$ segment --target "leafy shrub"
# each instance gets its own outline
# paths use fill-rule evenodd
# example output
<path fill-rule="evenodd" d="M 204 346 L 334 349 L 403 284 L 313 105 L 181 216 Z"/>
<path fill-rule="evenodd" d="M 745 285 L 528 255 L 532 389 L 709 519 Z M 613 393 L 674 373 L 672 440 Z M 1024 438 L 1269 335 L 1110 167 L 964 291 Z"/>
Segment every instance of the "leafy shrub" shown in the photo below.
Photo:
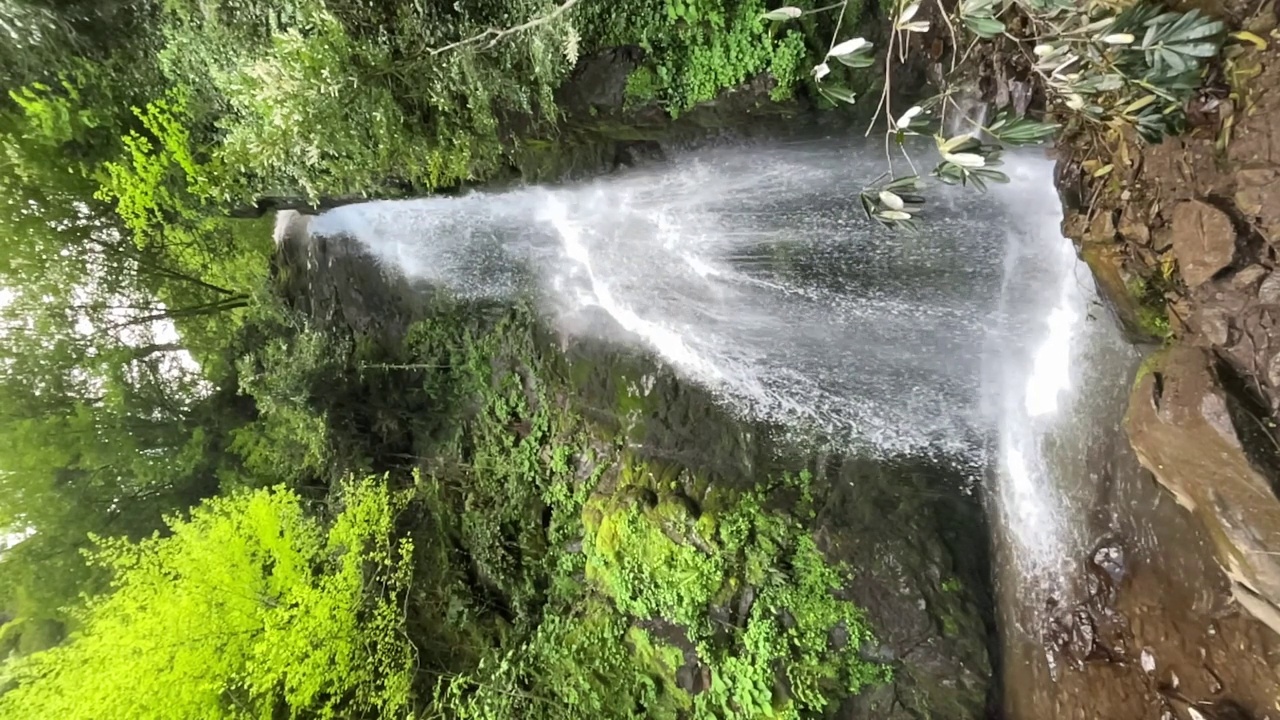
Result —
<path fill-rule="evenodd" d="M 628 82 L 628 98 L 656 96 L 672 114 L 679 114 L 766 71 L 775 80 L 774 100 L 789 98 L 807 70 L 805 59 L 809 55 L 802 32 L 786 31 L 775 37 L 770 24 L 762 18 L 766 7 L 761 0 L 645 0 L 620 10 L 612 6 L 583 7 L 577 17 L 592 47 L 637 45 L 647 50 L 646 74 L 634 73 Z"/>
<path fill-rule="evenodd" d="M 26 658 L 14 670 L 17 687 L 0 697 L 0 718 L 75 720 L 272 717 L 282 708 L 287 716 L 332 718 L 372 713 L 385 718 L 410 717 L 413 649 L 403 637 L 400 599 L 409 582 L 411 544 L 393 539 L 393 522 L 402 502 L 377 478 L 346 483 L 334 521 L 326 526 L 308 513 L 299 497 L 285 489 L 265 489 L 212 499 L 193 511 L 189 520 L 170 519 L 171 535 L 141 541 L 101 540 L 92 560 L 116 573 L 112 592 L 89 603 L 81 628 L 65 644 Z"/>

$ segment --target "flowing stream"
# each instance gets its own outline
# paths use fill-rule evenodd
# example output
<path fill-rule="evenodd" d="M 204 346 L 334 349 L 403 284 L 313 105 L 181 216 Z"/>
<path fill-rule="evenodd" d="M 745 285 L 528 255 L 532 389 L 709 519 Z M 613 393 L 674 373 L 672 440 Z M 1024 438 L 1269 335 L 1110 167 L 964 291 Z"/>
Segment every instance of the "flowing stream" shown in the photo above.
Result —
<path fill-rule="evenodd" d="M 351 206 L 329 212 L 311 223 L 315 234 L 354 234 L 387 264 L 467 296 L 500 297 L 530 290 L 545 301 L 565 333 L 607 334 L 640 345 L 742 412 L 792 428 L 797 436 L 877 455 L 930 454 L 961 462 L 975 482 L 989 483 L 1005 644 L 1036 636 L 1047 603 L 1072 601 L 1073 563 L 1090 552 L 1085 516 L 1094 500 L 1087 455 L 1100 438 L 1117 433 L 1116 411 L 1135 357 L 1095 298 L 1092 278 L 1058 228 L 1061 216 L 1048 159 L 1015 155 L 1006 165 L 1013 182 L 986 195 L 948 188 L 932 189 L 927 221 L 918 236 L 901 236 L 881 230 L 863 217 L 856 191 L 883 168 L 883 154 L 845 139 L 772 144 L 692 153 L 665 164 L 576 185 Z"/>

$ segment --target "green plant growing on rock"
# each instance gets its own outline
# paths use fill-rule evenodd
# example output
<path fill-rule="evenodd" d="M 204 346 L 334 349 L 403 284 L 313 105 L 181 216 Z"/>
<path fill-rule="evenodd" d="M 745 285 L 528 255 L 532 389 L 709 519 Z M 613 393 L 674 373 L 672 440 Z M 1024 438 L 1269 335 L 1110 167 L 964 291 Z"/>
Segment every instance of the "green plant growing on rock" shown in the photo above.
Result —
<path fill-rule="evenodd" d="M 859 611 L 853 604 L 834 597 L 844 581 L 839 571 L 827 564 L 809 536 L 790 518 L 764 510 L 759 497 L 747 493 L 713 516 L 690 517 L 682 504 L 664 500 L 648 511 L 616 498 L 598 498 L 588 506 L 587 577 L 622 613 L 644 620 L 672 622 L 679 626 L 710 671 L 710 687 L 692 699 L 699 718 L 799 717 L 802 712 L 822 712 L 833 692 L 855 693 L 864 686 L 887 679 L 887 668 L 862 661 L 854 650 L 871 636 Z M 715 638 L 724 631 L 707 613 L 715 606 L 735 607 L 728 644 Z M 775 673 L 785 674 L 787 694 L 776 692 Z M 832 646 L 832 633 L 841 634 L 839 646 Z"/>

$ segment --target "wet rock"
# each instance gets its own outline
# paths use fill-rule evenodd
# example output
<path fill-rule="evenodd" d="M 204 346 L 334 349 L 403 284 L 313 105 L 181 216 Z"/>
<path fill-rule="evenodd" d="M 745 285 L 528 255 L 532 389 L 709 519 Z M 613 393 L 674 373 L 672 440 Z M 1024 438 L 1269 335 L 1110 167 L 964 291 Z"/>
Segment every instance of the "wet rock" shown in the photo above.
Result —
<path fill-rule="evenodd" d="M 571 112 L 584 114 L 593 111 L 609 111 L 621 108 L 625 101 L 625 89 L 628 77 L 643 60 L 644 52 L 640 47 L 629 46 L 609 49 L 581 58 L 567 82 L 557 92 L 557 105 Z"/>
<path fill-rule="evenodd" d="M 1234 291 L 1246 294 L 1252 294 L 1260 281 L 1268 276 L 1269 271 L 1260 265 L 1252 264 L 1232 274 L 1228 280 L 1229 287 Z"/>
<path fill-rule="evenodd" d="M 1226 214 L 1211 205 L 1198 200 L 1188 200 L 1178 204 L 1173 211 L 1171 244 L 1184 280 L 1188 286 L 1195 287 L 1207 281 L 1231 264 L 1235 256 L 1236 233 L 1230 219 Z"/>
<path fill-rule="evenodd" d="M 749 586 L 743 589 L 738 600 L 736 611 L 736 621 L 739 626 L 745 626 L 748 620 L 756 598 L 756 592 L 755 588 Z"/>
<path fill-rule="evenodd" d="M 981 506 L 974 498 L 966 502 L 948 489 L 946 477 L 915 472 L 869 473 L 852 460 L 839 465 L 818 521 L 828 556 L 858 569 L 846 594 L 862 608 L 875 632 L 874 642 L 859 645 L 860 657 L 893 664 L 893 685 L 869 689 L 845 703 L 835 717 L 847 720 L 913 720 L 926 717 L 966 719 L 984 717 L 991 675 L 980 602 L 989 602 L 981 584 L 990 573 L 982 554 L 987 542 L 979 535 L 971 535 L 981 524 Z"/>
<path fill-rule="evenodd" d="M 711 670 L 709 666 L 698 663 L 694 664 L 685 664 L 677 670 L 675 677 L 676 683 L 678 687 L 691 695 L 698 695 L 711 687 Z"/>
<path fill-rule="evenodd" d="M 1099 293 L 1131 339 L 1138 340 L 1148 340 L 1148 334 L 1143 328 L 1140 305 L 1128 288 L 1131 275 L 1125 266 L 1126 257 L 1122 245 L 1112 242 L 1086 242 L 1081 247 L 1080 255 L 1092 271 Z"/>
<path fill-rule="evenodd" d="M 1206 351 L 1177 345 L 1135 384 L 1125 425 L 1140 462 L 1208 529 L 1217 559 L 1232 582 L 1235 594 L 1244 608 L 1280 634 L 1280 505 L 1267 478 L 1253 467 L 1228 407 L 1228 397 Z"/>
<path fill-rule="evenodd" d="M 1114 239 L 1116 232 L 1116 228 L 1111 212 L 1100 212 L 1094 217 L 1089 226 L 1089 231 L 1090 241 L 1095 242 L 1108 242 Z"/>
<path fill-rule="evenodd" d="M 620 491 L 619 498 L 625 503 L 647 510 L 651 510 L 657 507 L 659 502 L 658 495 L 652 489 L 645 487 L 636 485 L 627 487 Z"/>
<path fill-rule="evenodd" d="M 1230 335 L 1230 318 L 1228 312 L 1222 308 L 1212 307 L 1197 309 L 1191 320 L 1191 325 L 1210 345 L 1223 346 L 1228 343 Z"/>

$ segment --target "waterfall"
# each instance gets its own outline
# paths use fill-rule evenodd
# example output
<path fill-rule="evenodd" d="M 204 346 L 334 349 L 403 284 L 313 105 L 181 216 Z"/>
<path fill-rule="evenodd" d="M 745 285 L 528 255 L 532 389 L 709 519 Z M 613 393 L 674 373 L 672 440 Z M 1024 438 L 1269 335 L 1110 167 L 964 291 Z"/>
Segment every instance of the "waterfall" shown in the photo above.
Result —
<path fill-rule="evenodd" d="M 1128 351 L 1106 318 L 1099 322 L 1091 276 L 1057 229 L 1061 218 L 1049 160 L 1013 154 L 1006 162 L 1014 183 L 984 196 L 966 189 L 932 188 L 924 226 L 914 237 L 886 232 L 864 218 L 856 195 L 861 184 L 878 174 L 884 158 L 872 146 L 851 148 L 846 140 L 762 145 L 689 154 L 664 165 L 576 185 L 351 206 L 330 211 L 311 223 L 314 234 L 354 234 L 379 258 L 408 274 L 470 297 L 535 296 L 567 332 L 603 334 L 637 344 L 740 411 L 852 451 L 881 455 L 940 454 L 966 463 L 976 479 L 989 477 L 1003 582 L 1036 586 L 1021 602 L 1035 604 L 1071 591 L 1067 577 L 1085 539 L 1077 530 L 1089 503 L 1089 480 L 1080 473 L 1094 427 L 1087 413 L 1093 374 L 1129 361 Z"/>

